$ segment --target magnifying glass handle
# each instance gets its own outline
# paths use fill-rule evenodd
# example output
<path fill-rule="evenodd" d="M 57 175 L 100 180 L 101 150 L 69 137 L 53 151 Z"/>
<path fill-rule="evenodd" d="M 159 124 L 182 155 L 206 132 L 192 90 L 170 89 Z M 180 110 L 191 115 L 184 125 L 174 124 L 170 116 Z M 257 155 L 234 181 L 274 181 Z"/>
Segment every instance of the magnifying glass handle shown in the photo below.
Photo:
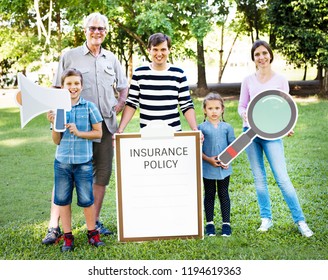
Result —
<path fill-rule="evenodd" d="M 222 152 L 218 155 L 218 160 L 222 162 L 223 165 L 227 165 L 245 149 L 251 142 L 256 135 L 256 134 L 250 127 L 247 131 L 242 134 L 234 141 Z"/>

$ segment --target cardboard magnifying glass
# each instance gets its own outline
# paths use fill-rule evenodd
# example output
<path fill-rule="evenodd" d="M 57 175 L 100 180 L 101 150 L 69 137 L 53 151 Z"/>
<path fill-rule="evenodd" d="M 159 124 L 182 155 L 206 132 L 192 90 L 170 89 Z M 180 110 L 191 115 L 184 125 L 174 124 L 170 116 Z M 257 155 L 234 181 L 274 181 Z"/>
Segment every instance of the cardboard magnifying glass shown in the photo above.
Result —
<path fill-rule="evenodd" d="M 268 90 L 260 93 L 251 100 L 247 109 L 247 116 L 249 125 L 249 129 L 242 134 L 223 151 L 218 155 L 218 159 L 223 165 L 227 165 L 243 151 L 252 141 L 256 136 L 268 140 L 273 140 L 281 138 L 286 135 L 292 130 L 296 123 L 298 115 L 298 112 L 296 104 L 290 95 L 280 90 Z"/>

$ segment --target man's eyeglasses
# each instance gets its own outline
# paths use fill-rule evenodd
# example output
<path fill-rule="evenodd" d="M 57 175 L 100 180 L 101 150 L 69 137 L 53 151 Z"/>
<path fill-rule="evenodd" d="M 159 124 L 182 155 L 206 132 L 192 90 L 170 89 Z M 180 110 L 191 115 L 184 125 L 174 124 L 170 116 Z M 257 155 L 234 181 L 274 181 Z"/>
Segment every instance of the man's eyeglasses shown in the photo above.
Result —
<path fill-rule="evenodd" d="M 104 33 L 106 30 L 106 28 L 105 27 L 101 27 L 89 26 L 88 28 L 90 32 L 95 32 L 97 29 L 100 33 Z"/>

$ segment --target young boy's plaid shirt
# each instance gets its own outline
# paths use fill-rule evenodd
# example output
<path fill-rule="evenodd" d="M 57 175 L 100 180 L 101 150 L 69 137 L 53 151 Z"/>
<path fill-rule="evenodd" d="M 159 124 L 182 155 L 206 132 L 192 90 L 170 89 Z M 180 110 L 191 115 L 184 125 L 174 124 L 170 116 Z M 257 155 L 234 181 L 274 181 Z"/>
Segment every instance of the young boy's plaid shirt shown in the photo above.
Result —
<path fill-rule="evenodd" d="M 89 162 L 92 158 L 93 154 L 92 145 L 92 140 L 80 138 L 70 133 L 68 129 L 63 133 L 60 144 L 57 147 L 56 154 L 56 158 L 59 162 L 63 163 L 72 164 L 79 164 Z M 67 119 L 67 123 L 75 123 L 78 130 L 81 131 L 92 131 L 92 125 L 100 122 L 103 120 L 101 115 L 95 104 L 84 99 L 81 96 L 78 103 L 72 107 L 71 111 L 66 113 Z"/>

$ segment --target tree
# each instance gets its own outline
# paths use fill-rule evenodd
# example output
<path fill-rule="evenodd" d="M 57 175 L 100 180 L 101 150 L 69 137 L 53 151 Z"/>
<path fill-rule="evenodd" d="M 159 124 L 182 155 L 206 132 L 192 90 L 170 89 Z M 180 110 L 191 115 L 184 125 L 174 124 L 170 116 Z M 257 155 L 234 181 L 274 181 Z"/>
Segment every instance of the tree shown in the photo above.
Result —
<path fill-rule="evenodd" d="M 263 33 L 267 31 L 267 22 L 265 16 L 267 6 L 266 5 L 267 0 L 235 0 L 237 7 L 237 20 L 241 23 L 239 26 L 239 30 L 245 33 L 251 37 L 252 42 L 260 38 L 260 32 L 262 31 Z M 255 36 L 253 35 L 255 31 Z"/>
<path fill-rule="evenodd" d="M 197 48 L 197 72 L 198 76 L 197 87 L 198 94 L 203 95 L 208 91 L 207 83 L 206 78 L 205 64 L 204 51 L 204 39 L 207 34 L 211 28 L 211 23 L 210 19 L 212 19 L 207 15 L 211 14 L 209 7 L 203 1 L 199 1 L 193 5 L 187 1 L 185 2 L 187 10 L 186 11 L 188 16 L 187 19 L 189 22 L 190 30 L 196 40 Z"/>
<path fill-rule="evenodd" d="M 214 22 L 215 14 L 213 8 L 219 6 L 226 1 L 222 0 L 211 1 L 211 5 L 205 0 L 193 0 L 149 1 L 134 1 L 133 3 L 117 0 L 109 2 L 111 16 L 109 17 L 113 24 L 120 29 L 125 31 L 127 35 L 138 47 L 139 52 L 147 58 L 146 46 L 148 38 L 152 33 L 162 32 L 172 37 L 174 51 L 171 56 L 172 59 L 185 53 L 189 56 L 194 56 L 193 50 L 185 49 L 185 42 L 193 37 L 196 41 L 196 51 L 198 74 L 198 80 L 197 85 L 199 91 L 206 91 L 207 89 L 205 70 L 204 48 L 203 41 L 205 37 L 209 32 Z"/>
<path fill-rule="evenodd" d="M 268 3 L 268 19 L 272 26 L 271 33 L 271 44 L 286 56 L 287 60 L 299 67 L 305 66 L 308 64 L 315 65 L 320 69 L 325 69 L 325 79 L 327 79 L 328 63 L 328 2 L 325 0 L 300 0 L 296 1 L 270 0 Z M 320 73 L 322 91 L 328 96 L 327 86 L 328 81 L 324 82 Z"/>
<path fill-rule="evenodd" d="M 204 51 L 205 53 L 204 44 L 204 39 L 208 33 L 212 30 L 212 26 L 219 22 L 223 22 L 225 17 L 228 13 L 228 9 L 225 0 L 215 0 L 211 1 L 201 0 L 183 0 L 179 1 L 180 13 L 185 16 L 185 20 L 188 24 L 189 30 L 192 37 L 196 39 L 197 63 L 197 71 L 198 77 L 196 94 L 203 95 L 208 91 L 206 77 Z"/>
<path fill-rule="evenodd" d="M 220 10 L 216 14 L 220 17 L 217 21 L 217 25 L 222 28 L 221 29 L 221 35 L 219 51 L 219 66 L 218 79 L 218 83 L 221 83 L 224 71 L 230 57 L 232 50 L 240 32 L 239 28 L 234 27 L 233 29 L 234 29 L 236 34 L 227 56 L 225 60 L 225 62 L 223 58 L 224 48 L 225 35 L 225 31 L 227 28 L 226 24 L 232 7 L 232 1 L 226 1 L 223 6 L 222 4 Z M 233 23 L 230 23 L 230 29 L 233 25 Z"/>
<path fill-rule="evenodd" d="M 162 0 L 158 1 L 144 0 L 127 1 L 123 0 L 91 0 L 87 2 L 75 0 L 28 0 L 24 1 L 16 0 L 8 1 L 0 0 L 0 19 L 3 24 L 0 27 L 0 32 L 4 33 L 15 31 L 25 36 L 6 36 L 7 40 L 0 43 L 0 52 L 4 59 L 16 66 L 17 71 L 23 70 L 33 64 L 34 70 L 51 60 L 58 60 L 62 50 L 68 47 L 75 47 L 82 44 L 85 39 L 83 34 L 82 21 L 84 16 L 94 11 L 98 11 L 108 16 L 112 27 L 104 43 L 105 47 L 111 49 L 132 71 L 132 54 L 136 52 L 148 59 L 146 47 L 148 38 L 152 33 L 163 32 L 172 37 L 174 50 L 170 59 L 183 55 L 194 56 L 194 52 L 198 54 L 198 85 L 202 88 L 207 88 L 206 82 L 203 40 L 210 30 L 213 23 L 214 13 L 212 9 L 220 5 L 225 0 L 214 0 L 210 2 L 203 0 Z M 185 48 L 185 42 L 192 38 L 196 39 L 197 47 L 193 50 Z M 18 46 L 13 51 L 7 46 Z M 9 48 L 11 52 L 6 51 Z"/>
<path fill-rule="evenodd" d="M 116 0 L 114 1 L 108 1 L 108 16 L 113 28 L 110 38 L 110 47 L 115 49 L 116 53 L 124 59 L 126 65 L 129 65 L 130 74 L 132 72 L 133 64 L 132 58 L 133 53 L 136 53 L 148 60 L 147 43 L 149 36 L 154 33 L 161 32 L 165 33 L 174 38 L 174 26 L 177 21 L 173 18 L 174 10 L 173 5 L 168 5 L 167 1 L 141 1 L 136 1 L 130 2 L 123 0 Z M 176 43 L 174 39 L 172 43 Z"/>
<path fill-rule="evenodd" d="M 39 65 L 46 59 L 45 53 L 48 50 L 45 46 L 45 39 L 37 36 L 36 22 L 32 8 L 35 3 L 31 0 L 23 1 L 15 0 L 9 1 L 0 0 L 0 36 L 2 39 L 0 42 L 0 58 L 2 66 L 1 76 L 4 76 L 8 75 L 15 76 L 17 72 L 25 72 L 29 65 L 31 69 L 40 67 L 34 62 L 40 61 Z"/>

